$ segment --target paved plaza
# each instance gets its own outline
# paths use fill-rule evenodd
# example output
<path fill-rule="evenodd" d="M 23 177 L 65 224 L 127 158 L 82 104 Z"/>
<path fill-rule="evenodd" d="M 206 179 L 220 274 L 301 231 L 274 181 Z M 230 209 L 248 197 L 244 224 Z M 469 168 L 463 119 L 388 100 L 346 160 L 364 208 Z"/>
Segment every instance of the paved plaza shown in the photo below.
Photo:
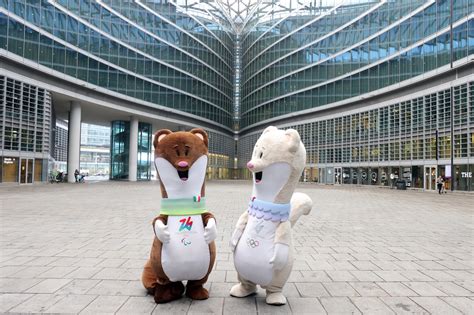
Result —
<path fill-rule="evenodd" d="M 160 193 L 158 182 L 108 182 L 77 184 L 55 184 L 0 188 L 0 312 L 20 313 L 35 312 L 60 313 L 157 313 L 246 313 L 344 314 L 354 313 L 379 314 L 402 313 L 465 314 L 474 313 L 473 226 L 474 196 L 466 194 L 446 194 L 361 187 L 341 187 L 301 184 L 297 190 L 309 194 L 315 203 L 312 214 L 301 218 L 293 230 L 296 258 L 292 274 L 285 288 L 288 304 L 280 307 L 265 305 L 263 289 L 255 296 L 242 299 L 233 298 L 228 295 L 230 287 L 237 281 L 228 242 L 237 218 L 245 209 L 251 190 L 251 183 L 242 181 L 211 181 L 207 187 L 208 208 L 216 215 L 218 228 L 217 249 L 217 262 L 207 284 L 211 298 L 205 301 L 192 301 L 186 298 L 165 305 L 156 305 L 152 296 L 147 296 L 140 280 L 142 269 L 150 250 L 153 234 L 151 222 L 159 211 Z"/>

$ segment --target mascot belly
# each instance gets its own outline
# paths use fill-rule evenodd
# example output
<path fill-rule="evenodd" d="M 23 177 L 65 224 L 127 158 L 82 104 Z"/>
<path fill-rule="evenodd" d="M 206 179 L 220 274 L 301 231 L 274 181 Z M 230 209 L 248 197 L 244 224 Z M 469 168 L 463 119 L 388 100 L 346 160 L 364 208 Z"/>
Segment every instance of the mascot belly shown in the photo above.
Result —
<path fill-rule="evenodd" d="M 273 276 L 273 267 L 269 262 L 273 255 L 274 249 L 274 242 L 275 234 L 278 223 L 270 220 L 259 219 L 253 216 L 250 216 L 246 227 L 235 250 L 234 259 L 236 270 L 244 279 L 251 279 L 255 283 L 264 286 L 268 285 L 271 281 Z"/>
<path fill-rule="evenodd" d="M 189 216 L 169 216 L 167 225 L 170 233 L 170 242 L 162 245 L 162 264 L 163 270 L 167 276 L 171 281 L 196 280 L 202 279 L 208 273 L 210 261 L 209 245 L 205 242 L 204 235 L 204 227 L 201 215 L 193 215 Z"/>

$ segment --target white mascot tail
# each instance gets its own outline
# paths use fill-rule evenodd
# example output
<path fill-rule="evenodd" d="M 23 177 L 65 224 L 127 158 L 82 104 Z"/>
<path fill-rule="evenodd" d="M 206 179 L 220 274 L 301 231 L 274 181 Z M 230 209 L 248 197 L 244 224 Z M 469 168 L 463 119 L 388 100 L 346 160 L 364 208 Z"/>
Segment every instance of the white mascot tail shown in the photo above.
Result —
<path fill-rule="evenodd" d="M 313 203 L 309 196 L 303 193 L 295 192 L 292 197 L 290 202 L 291 204 L 291 210 L 289 220 L 293 228 L 294 226 L 298 220 L 302 215 L 308 215 L 311 211 L 313 204 Z"/>

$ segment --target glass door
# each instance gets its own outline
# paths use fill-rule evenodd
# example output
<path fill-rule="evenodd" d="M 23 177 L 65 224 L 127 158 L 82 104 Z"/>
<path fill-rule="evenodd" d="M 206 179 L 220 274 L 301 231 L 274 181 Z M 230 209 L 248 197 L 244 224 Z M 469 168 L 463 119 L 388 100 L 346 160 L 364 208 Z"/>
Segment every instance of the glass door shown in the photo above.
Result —
<path fill-rule="evenodd" d="M 437 166 L 425 166 L 424 179 L 424 189 L 427 190 L 436 190 Z"/>
<path fill-rule="evenodd" d="M 34 182 L 33 181 L 33 159 L 21 159 L 20 166 L 20 184 L 25 184 Z"/>
<path fill-rule="evenodd" d="M 334 173 L 335 179 L 334 183 L 339 185 L 342 184 L 342 169 L 341 167 L 337 167 L 334 169 Z"/>

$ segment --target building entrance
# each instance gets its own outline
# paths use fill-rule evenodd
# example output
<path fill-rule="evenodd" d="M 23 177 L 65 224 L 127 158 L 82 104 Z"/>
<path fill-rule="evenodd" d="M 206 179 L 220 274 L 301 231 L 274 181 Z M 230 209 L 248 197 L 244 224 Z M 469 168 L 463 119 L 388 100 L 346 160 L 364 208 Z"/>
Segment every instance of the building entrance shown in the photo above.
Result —
<path fill-rule="evenodd" d="M 340 185 L 341 183 L 342 185 L 342 168 L 340 167 L 335 167 L 334 172 L 334 184 Z"/>
<path fill-rule="evenodd" d="M 21 159 L 20 166 L 20 184 L 28 184 L 33 182 L 33 159 Z"/>
<path fill-rule="evenodd" d="M 425 166 L 424 179 L 424 189 L 427 190 L 436 190 L 436 189 L 437 167 L 432 165 L 433 166 Z"/>

